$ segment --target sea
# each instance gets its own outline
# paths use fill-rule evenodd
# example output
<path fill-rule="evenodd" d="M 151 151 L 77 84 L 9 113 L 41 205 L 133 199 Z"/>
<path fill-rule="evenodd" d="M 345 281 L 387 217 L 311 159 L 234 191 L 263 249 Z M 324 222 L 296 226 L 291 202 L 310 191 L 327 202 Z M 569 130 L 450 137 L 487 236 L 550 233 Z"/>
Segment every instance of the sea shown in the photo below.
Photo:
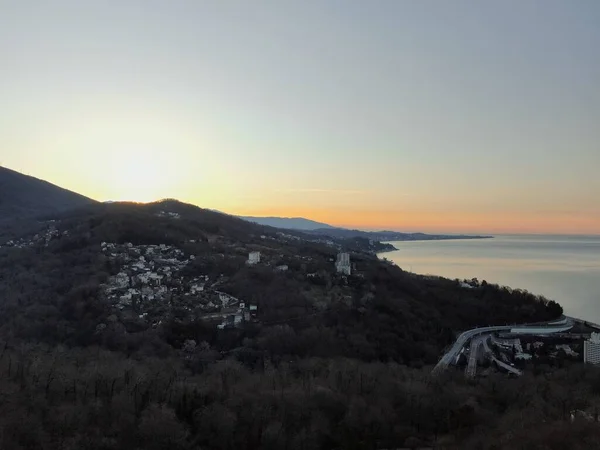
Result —
<path fill-rule="evenodd" d="M 556 301 L 563 307 L 565 314 L 600 324 L 600 236 L 517 235 L 498 235 L 488 239 L 464 239 L 436 241 L 400 241 L 390 242 L 399 250 L 380 254 L 403 269 L 418 274 L 443 276 L 449 278 L 485 280 L 489 283 L 523 289 Z"/>

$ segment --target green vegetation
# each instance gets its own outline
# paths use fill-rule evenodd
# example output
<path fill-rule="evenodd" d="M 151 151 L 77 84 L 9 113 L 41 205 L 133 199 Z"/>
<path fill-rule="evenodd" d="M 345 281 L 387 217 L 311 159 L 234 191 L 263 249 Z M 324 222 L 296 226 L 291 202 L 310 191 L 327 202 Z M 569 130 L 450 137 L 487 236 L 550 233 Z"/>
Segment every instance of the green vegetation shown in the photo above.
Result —
<path fill-rule="evenodd" d="M 558 304 L 530 294 L 481 282 L 478 288 L 464 289 L 457 280 L 417 276 L 380 260 L 369 253 L 352 251 L 353 275 L 345 278 L 335 273 L 333 262 L 338 249 L 324 244 L 282 237 L 278 231 L 172 201 L 149 205 L 121 204 L 92 205 L 57 217 L 58 236 L 46 246 L 38 243 L 24 248 L 0 248 L 0 371 L 0 393 L 4 410 L 0 420 L 0 448 L 89 449 L 179 448 L 184 449 L 284 448 L 291 449 L 358 449 L 414 447 L 444 440 L 450 448 L 487 448 L 502 437 L 498 448 L 530 448 L 581 433 L 592 438 L 598 434 L 589 424 L 570 425 L 568 411 L 593 406 L 598 388 L 594 375 L 576 368 L 563 368 L 554 376 L 509 380 L 498 375 L 477 383 L 464 381 L 461 374 L 431 380 L 430 369 L 458 332 L 478 325 L 549 320 L 563 313 Z M 223 291 L 258 306 L 257 321 L 232 329 L 217 330 L 215 323 L 190 316 L 174 296 L 163 308 L 161 323 L 155 325 L 108 303 L 101 286 L 121 268 L 99 251 L 101 242 L 173 245 L 196 257 L 184 270 L 186 276 L 206 275 Z M 580 380 L 577 396 L 566 396 L 563 386 L 574 379 Z M 261 251 L 261 265 L 245 266 L 248 252 Z M 538 428 L 525 438 L 522 426 Z M 273 269 L 280 263 L 290 268 L 283 273 Z M 163 210 L 179 217 L 161 215 Z M 522 413 L 527 420 L 515 421 Z"/>

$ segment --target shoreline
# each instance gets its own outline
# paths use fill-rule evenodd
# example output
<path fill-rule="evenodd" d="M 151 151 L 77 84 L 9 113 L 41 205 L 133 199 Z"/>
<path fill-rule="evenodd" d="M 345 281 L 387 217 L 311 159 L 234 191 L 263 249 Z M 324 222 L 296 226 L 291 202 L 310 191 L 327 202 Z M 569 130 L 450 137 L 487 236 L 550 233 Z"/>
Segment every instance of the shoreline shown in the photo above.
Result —
<path fill-rule="evenodd" d="M 451 281 L 461 280 L 457 278 L 451 278 L 442 275 L 428 274 L 419 273 L 403 269 L 401 266 L 392 260 L 378 255 L 388 253 L 393 250 L 376 253 L 377 258 L 382 262 L 393 265 L 397 267 L 405 272 L 417 277 L 433 277 L 440 278 Z M 592 328 L 596 327 L 600 331 L 600 325 L 593 322 L 588 321 L 573 316 L 569 316 L 565 313 L 563 305 L 557 300 L 552 300 L 560 305 L 563 309 L 563 316 L 574 320 L 574 322 L 591 324 Z M 498 283 L 490 282 L 483 280 L 487 283 L 491 285 L 495 285 L 501 288 L 507 288 L 512 290 L 517 289 L 507 285 L 502 285 Z M 531 292 L 531 294 L 536 295 L 547 298 L 542 295 Z M 477 286 L 472 286 L 472 288 L 481 287 L 481 285 Z"/>
<path fill-rule="evenodd" d="M 600 284 L 600 258 L 595 249 L 600 248 L 600 239 L 591 239 L 586 235 L 567 237 L 560 235 L 507 235 L 501 234 L 490 240 L 473 242 L 461 240 L 449 242 L 416 243 L 390 242 L 400 250 L 396 253 L 382 252 L 377 255 L 379 259 L 399 267 L 404 271 L 422 275 L 437 275 L 450 279 L 476 279 L 501 286 L 529 292 L 557 302 L 562 305 L 566 314 L 600 324 L 600 311 L 597 307 Z"/>
<path fill-rule="evenodd" d="M 468 240 L 491 239 L 497 238 L 494 236 L 485 236 L 467 237 L 457 236 L 455 237 L 442 238 L 422 239 L 409 239 L 399 240 L 383 241 L 379 241 L 383 244 L 388 244 L 393 246 L 393 249 L 377 251 L 374 253 L 377 255 L 392 252 L 401 250 L 392 244 L 394 243 L 409 242 L 429 242 L 433 241 L 437 242 L 442 241 Z"/>

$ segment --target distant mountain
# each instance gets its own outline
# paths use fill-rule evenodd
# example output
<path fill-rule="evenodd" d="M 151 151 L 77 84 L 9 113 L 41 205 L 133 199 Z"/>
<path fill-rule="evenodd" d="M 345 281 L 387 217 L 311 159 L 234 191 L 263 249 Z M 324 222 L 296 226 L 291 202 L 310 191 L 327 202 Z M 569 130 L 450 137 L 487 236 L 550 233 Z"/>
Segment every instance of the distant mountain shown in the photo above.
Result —
<path fill-rule="evenodd" d="M 489 238 L 492 236 L 466 235 L 451 235 L 416 233 L 407 233 L 391 231 L 366 231 L 336 227 L 323 223 L 304 218 L 264 217 L 245 217 L 239 216 L 241 219 L 252 222 L 277 228 L 302 231 L 312 235 L 321 236 L 339 239 L 353 239 L 357 238 L 368 239 L 374 241 L 399 241 L 422 240 L 474 239 Z"/>
<path fill-rule="evenodd" d="M 291 218 L 279 217 L 263 217 L 239 216 L 241 219 L 259 224 L 278 228 L 300 230 L 332 229 L 335 228 L 330 225 L 300 217 Z"/>
<path fill-rule="evenodd" d="M 59 212 L 94 203 L 95 201 L 79 194 L 59 187 L 50 183 L 0 166 L 0 221 L 9 219 L 26 218 Z"/>

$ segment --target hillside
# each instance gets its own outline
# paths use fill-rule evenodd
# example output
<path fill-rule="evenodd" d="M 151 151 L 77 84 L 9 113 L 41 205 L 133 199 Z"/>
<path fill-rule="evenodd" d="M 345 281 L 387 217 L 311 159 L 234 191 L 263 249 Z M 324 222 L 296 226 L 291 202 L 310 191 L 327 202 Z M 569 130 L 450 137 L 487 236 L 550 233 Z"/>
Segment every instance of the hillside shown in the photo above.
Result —
<path fill-rule="evenodd" d="M 94 201 L 79 194 L 67 190 L 47 182 L 0 166 L 0 221 L 21 218 L 25 218 L 49 214 L 67 210 L 89 204 L 94 203 Z"/>
<path fill-rule="evenodd" d="M 433 380 L 427 374 L 458 331 L 483 323 L 529 322 L 557 317 L 562 311 L 559 305 L 531 294 L 482 282 L 475 288 L 465 289 L 458 280 L 417 276 L 376 258 L 371 251 L 250 223 L 230 216 L 169 200 L 146 205 L 125 203 L 95 204 L 63 212 L 0 241 L 0 374 L 1 414 L 4 433 L 0 438 L 1 448 L 180 449 L 342 449 L 394 448 L 432 445 L 443 437 L 453 449 L 486 448 L 513 428 L 507 405 L 514 401 L 513 413 L 539 434 L 506 438 L 506 448 L 542 439 L 562 428 L 556 421 L 576 400 L 560 393 L 576 377 L 588 403 L 593 402 L 594 377 L 581 373 L 559 372 L 551 379 L 535 380 L 547 394 L 542 401 L 517 403 L 523 394 L 538 392 L 530 379 L 510 381 L 496 374 L 476 385 L 459 375 Z M 339 250 L 349 251 L 353 265 L 350 277 L 337 274 L 333 262 Z M 530 413 L 531 404 L 542 405 L 543 419 Z M 249 252 L 261 252 L 257 264 L 247 265 Z M 593 429 L 584 427 L 577 430 L 584 443 Z"/>
<path fill-rule="evenodd" d="M 265 323 L 309 314 L 311 320 L 296 322 L 300 328 L 329 323 L 346 330 L 334 340 L 337 354 L 351 357 L 361 355 L 368 359 L 392 358 L 405 363 L 434 363 L 441 349 L 450 342 L 454 330 L 467 328 L 483 321 L 498 323 L 541 320 L 558 314 L 558 305 L 539 300 L 533 296 L 488 285 L 480 289 L 464 291 L 457 281 L 420 277 L 378 260 L 369 249 L 363 249 L 353 240 L 321 241 L 246 222 L 240 219 L 174 201 L 164 201 L 146 205 L 124 203 L 96 204 L 56 215 L 51 221 L 39 224 L 39 228 L 0 242 L 1 271 L 0 298 L 10 299 L 0 307 L 0 331 L 8 325 L 11 334 L 28 337 L 37 324 L 35 316 L 29 317 L 30 307 L 34 310 L 50 298 L 56 320 L 64 321 L 64 302 L 80 303 L 80 308 L 98 307 L 98 317 L 91 316 L 87 334 L 114 313 L 125 326 L 150 331 L 154 323 L 163 322 L 178 311 L 191 322 L 204 319 L 204 311 L 189 311 L 183 306 L 189 299 L 182 292 L 198 297 L 182 287 L 198 282 L 199 277 L 208 277 L 202 283 L 206 285 L 217 283 L 222 291 L 259 306 L 259 319 Z M 173 261 L 158 266 L 166 265 L 173 284 L 161 284 L 161 293 L 168 302 L 159 307 L 154 302 L 130 301 L 124 309 L 110 301 L 106 285 L 124 270 L 130 279 L 135 273 L 134 261 L 150 261 L 149 250 L 160 253 L 155 246 L 165 246 L 162 259 Z M 334 260 L 339 251 L 350 251 L 354 275 L 346 279 L 335 274 Z M 77 316 L 72 335 L 52 334 L 52 341 L 80 342 L 84 316 Z M 249 266 L 245 263 L 251 251 L 261 252 L 260 265 Z M 350 343 L 354 334 L 364 336 L 364 350 Z M 13 314 L 27 318 L 25 329 L 18 329 Z M 208 336 L 186 336 L 190 338 L 215 339 L 213 331 Z M 128 290 L 120 295 L 144 296 Z M 386 345 L 381 332 L 389 333 Z M 37 325 L 46 329 L 46 321 Z M 284 273 L 276 268 L 286 266 Z"/>

